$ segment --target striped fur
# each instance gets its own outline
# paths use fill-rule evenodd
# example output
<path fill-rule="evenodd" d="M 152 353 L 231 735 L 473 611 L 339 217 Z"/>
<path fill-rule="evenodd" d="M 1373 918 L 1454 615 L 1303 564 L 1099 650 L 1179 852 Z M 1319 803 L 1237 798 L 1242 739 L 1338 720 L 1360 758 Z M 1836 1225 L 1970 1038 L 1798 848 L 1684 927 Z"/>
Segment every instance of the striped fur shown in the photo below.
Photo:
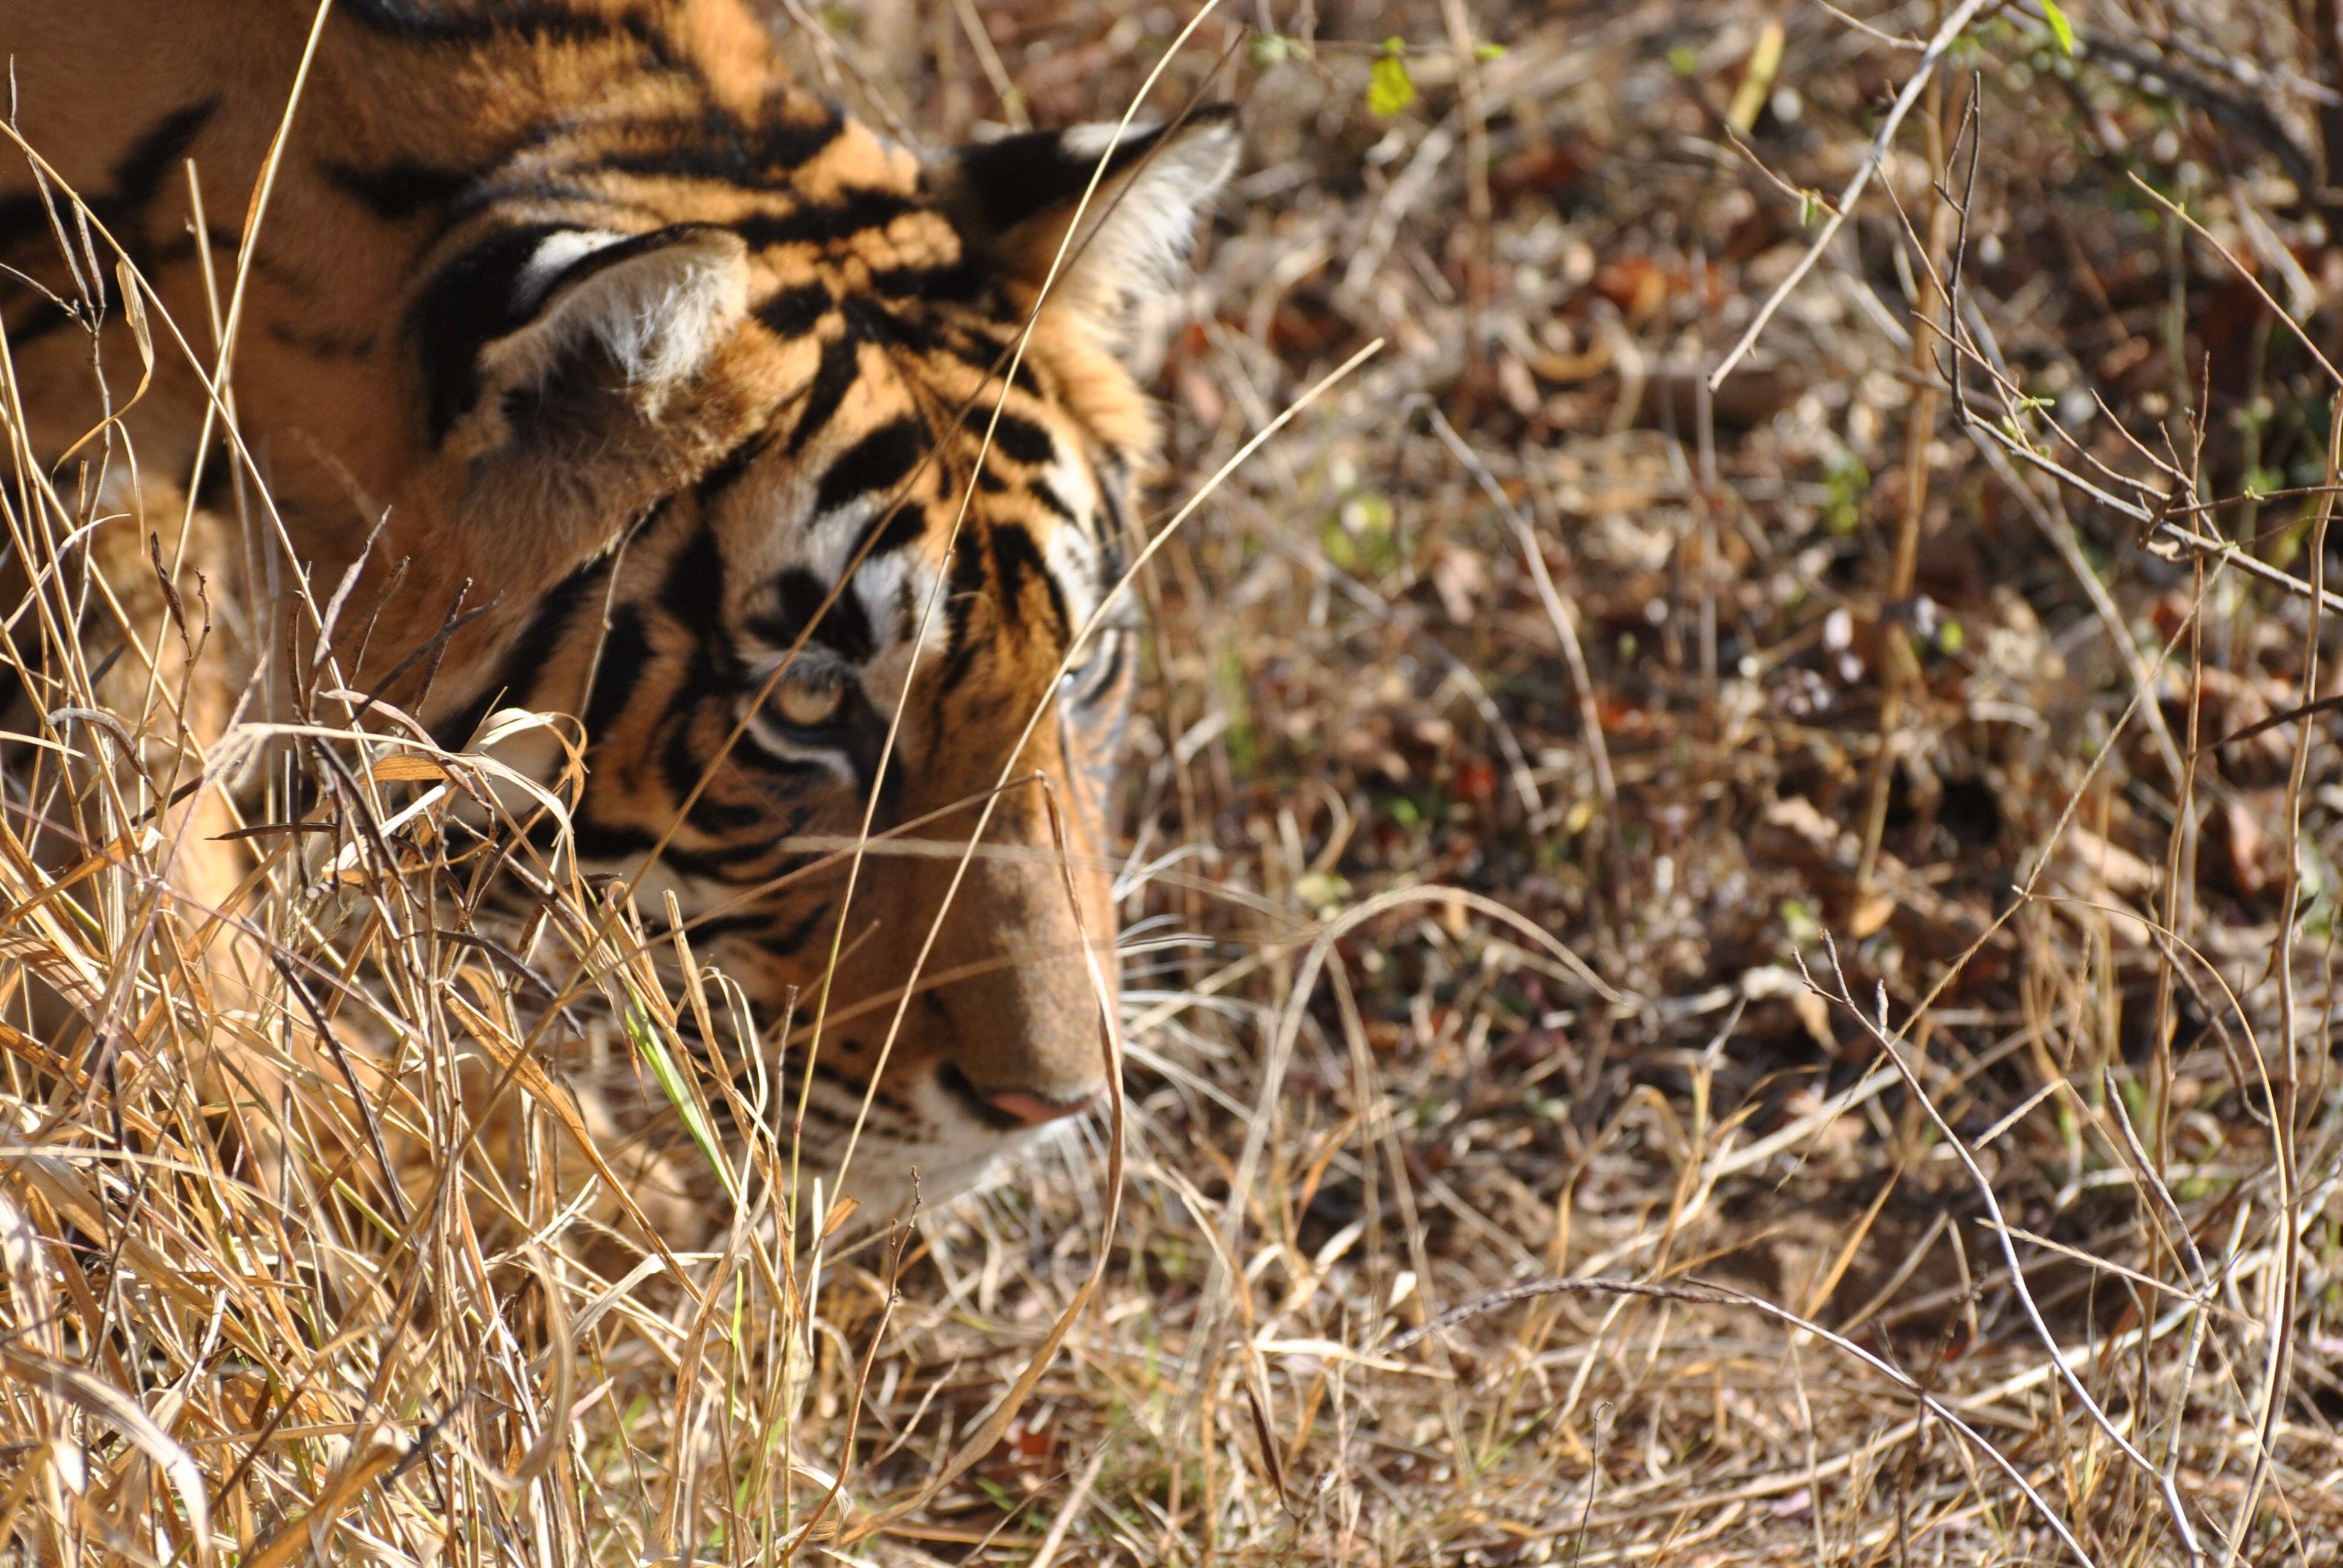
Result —
<path fill-rule="evenodd" d="M 739 0 L 337 0 L 302 94 L 255 258 L 235 369 L 240 413 L 311 581 L 361 569 L 363 681 L 408 665 L 391 696 L 459 745 L 501 706 L 573 713 L 589 744 L 575 849 L 586 870 L 634 877 L 646 910 L 675 895 L 702 953 L 740 981 L 769 1029 L 795 997 L 801 1020 L 839 947 L 805 1127 L 809 1169 L 822 1170 L 869 1099 L 869 1121 L 845 1188 L 879 1211 L 966 1188 L 1033 1136 L 1010 1108 L 1081 1101 L 1102 1081 L 1101 1010 L 1082 947 L 1113 965 L 1104 799 L 1131 662 L 1123 631 L 1071 646 L 1118 579 L 1131 482 L 1153 461 L 1151 411 L 1119 355 L 1125 313 L 1163 281 L 1234 156 L 1224 116 L 1117 139 L 1099 128 L 1006 138 L 927 166 L 789 83 L 767 31 Z M 314 9 L 308 0 L 0 0 L 25 130 L 186 325 L 206 320 L 196 245 L 232 269 L 242 214 L 292 86 Z M 47 440 L 59 451 L 92 422 L 86 335 L 52 298 L 0 273 L 0 313 Z M 0 262 L 74 299 L 41 194 L 21 170 L 0 175 Z M 147 465 L 190 462 L 201 426 L 202 387 L 169 357 L 132 424 Z M 868 859 L 849 906 L 842 869 L 820 847 L 858 834 L 870 800 L 890 851 Z M 983 799 L 1011 779 L 950 907 L 944 898 Z M 880 1047 L 930 928 L 940 934 L 882 1071 Z M 1008 365 L 1061 250 L 1070 255 L 1012 376 Z M 437 659 L 406 660 L 457 615 L 473 611 Z M 191 225 L 183 162 L 202 172 L 206 225 Z"/>

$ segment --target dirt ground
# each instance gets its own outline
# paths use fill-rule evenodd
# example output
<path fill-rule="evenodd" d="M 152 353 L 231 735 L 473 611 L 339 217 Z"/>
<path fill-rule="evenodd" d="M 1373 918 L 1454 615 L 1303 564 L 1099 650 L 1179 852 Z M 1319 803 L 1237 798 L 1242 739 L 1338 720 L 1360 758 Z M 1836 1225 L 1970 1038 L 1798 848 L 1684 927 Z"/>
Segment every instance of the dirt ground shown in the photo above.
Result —
<path fill-rule="evenodd" d="M 1150 103 L 1239 102 L 1250 148 L 1163 368 L 1177 449 L 1164 510 L 1352 354 L 1382 345 L 1221 486 L 1161 558 L 1156 675 L 1138 741 L 1135 1170 L 1106 1302 L 967 1498 L 969 1528 L 1098 1561 L 1996 1563 L 2336 1561 L 2334 910 L 2342 797 L 2336 716 L 2285 717 L 2338 689 L 2334 614 L 2314 672 L 2307 592 L 2326 511 L 2342 258 L 2319 184 L 2337 69 L 2279 5 L 2078 6 L 1991 7 L 1939 57 L 1860 198 L 1841 209 L 1948 5 L 1616 4 L 1234 7 L 1205 20 Z M 980 8 L 999 75 L 949 6 L 848 25 L 842 47 L 939 139 L 975 119 L 1093 117 L 1187 13 L 1041 4 Z M 932 1365 L 984 1354 L 995 1324 L 1069 1293 L 1087 1254 L 1035 1243 L 1082 1211 L 1083 1171 L 1061 1192 L 1001 1196 L 934 1254 L 957 1305 L 908 1339 Z M 1752 1302 L 1524 1290 L 1594 1279 L 1720 1286 Z M 1708 381 L 1765 311 L 1754 348 Z"/>

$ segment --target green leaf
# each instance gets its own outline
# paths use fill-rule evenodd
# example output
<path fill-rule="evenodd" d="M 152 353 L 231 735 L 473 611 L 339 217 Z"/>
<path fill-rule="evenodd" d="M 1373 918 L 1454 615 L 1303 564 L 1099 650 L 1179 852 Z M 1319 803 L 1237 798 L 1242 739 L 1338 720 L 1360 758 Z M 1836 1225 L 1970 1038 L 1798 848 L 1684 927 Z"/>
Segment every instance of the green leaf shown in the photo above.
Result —
<path fill-rule="evenodd" d="M 2063 53 L 2071 56 L 2075 52 L 2075 35 L 2071 24 L 2056 0 L 2039 0 L 2045 19 Z"/>
<path fill-rule="evenodd" d="M 741 1195 L 736 1175 L 727 1162 L 680 1070 L 644 1010 L 637 1004 L 628 1007 L 623 1022 L 628 1033 L 664 1094 L 682 1120 L 688 1132 L 728 1193 L 737 1202 Z"/>
<path fill-rule="evenodd" d="M 1373 63 L 1366 97 L 1369 112 L 1380 117 L 1391 117 L 1401 113 L 1415 101 L 1416 90 L 1403 55 L 1401 40 L 1395 37 L 1386 41 L 1383 51 Z"/>

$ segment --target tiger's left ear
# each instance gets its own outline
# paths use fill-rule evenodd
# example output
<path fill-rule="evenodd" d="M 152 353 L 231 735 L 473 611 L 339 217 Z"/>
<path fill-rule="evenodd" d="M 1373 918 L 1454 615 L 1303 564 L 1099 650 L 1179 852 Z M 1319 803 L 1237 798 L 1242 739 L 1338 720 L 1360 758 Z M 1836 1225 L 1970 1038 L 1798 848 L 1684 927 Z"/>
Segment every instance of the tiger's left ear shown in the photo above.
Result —
<path fill-rule="evenodd" d="M 528 224 L 485 235 L 438 271 L 409 309 L 437 478 L 481 538 L 478 549 L 502 585 L 517 597 L 558 578 L 615 543 L 619 532 L 689 470 L 739 438 L 751 407 L 703 373 L 743 321 L 750 273 L 746 246 L 739 235 L 710 225 L 676 225 L 635 234 L 558 224 Z"/>
<path fill-rule="evenodd" d="M 613 424 L 656 418 L 668 397 L 689 379 L 745 315 L 749 269 L 745 245 L 738 235 L 712 226 L 678 225 L 631 236 L 591 228 L 531 225 L 492 236 L 445 268 L 415 310 L 435 445 L 474 457 L 543 457 L 550 447 L 590 450 L 610 444 Z"/>
<path fill-rule="evenodd" d="M 939 195 L 962 236 L 979 257 L 1016 281 L 1038 289 L 1058 265 L 1048 298 L 1114 344 L 1123 340 L 1132 309 L 1170 294 L 1194 246 L 1196 218 L 1219 193 L 1235 166 L 1239 140 L 1232 106 L 1201 107 L 1172 126 L 1096 124 L 1014 135 L 962 148 L 940 174 Z"/>

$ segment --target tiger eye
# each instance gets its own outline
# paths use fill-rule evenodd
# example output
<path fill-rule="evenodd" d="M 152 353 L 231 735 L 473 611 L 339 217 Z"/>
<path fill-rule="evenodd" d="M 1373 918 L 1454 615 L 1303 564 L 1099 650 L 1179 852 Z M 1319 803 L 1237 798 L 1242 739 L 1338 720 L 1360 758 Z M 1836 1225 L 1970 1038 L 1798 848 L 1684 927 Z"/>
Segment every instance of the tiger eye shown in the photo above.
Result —
<path fill-rule="evenodd" d="M 807 729 L 820 728 L 835 718 L 843 703 L 844 689 L 838 685 L 817 686 L 785 679 L 776 694 L 775 702 L 781 718 L 791 726 Z"/>

